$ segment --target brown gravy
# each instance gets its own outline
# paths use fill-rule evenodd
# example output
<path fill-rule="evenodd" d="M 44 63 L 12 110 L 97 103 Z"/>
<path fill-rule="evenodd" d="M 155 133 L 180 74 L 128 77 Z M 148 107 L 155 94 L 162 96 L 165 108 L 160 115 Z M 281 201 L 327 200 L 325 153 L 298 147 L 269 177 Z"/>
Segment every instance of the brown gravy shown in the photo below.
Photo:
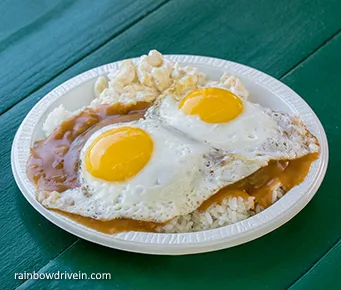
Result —
<path fill-rule="evenodd" d="M 27 171 L 28 177 L 37 185 L 38 190 L 55 191 L 62 192 L 68 189 L 80 186 L 77 174 L 79 163 L 79 156 L 81 149 L 93 132 L 107 125 L 120 122 L 125 122 L 137 120 L 143 117 L 150 104 L 145 102 L 141 102 L 133 105 L 102 105 L 95 109 L 88 108 L 83 111 L 69 120 L 65 121 L 54 130 L 51 135 L 44 139 L 35 142 L 31 150 L 31 155 L 27 164 Z"/>
<path fill-rule="evenodd" d="M 225 187 L 219 191 L 209 199 L 202 203 L 198 209 L 204 211 L 213 203 L 220 203 L 229 196 L 239 196 L 245 199 L 253 195 L 258 203 L 265 208 L 272 204 L 272 186 L 276 181 L 280 181 L 285 190 L 288 191 L 295 186 L 301 183 L 307 175 L 309 171 L 311 163 L 318 158 L 318 154 L 310 154 L 294 160 L 278 161 L 271 161 L 268 166 L 264 167 L 247 177 L 234 184 Z M 135 231 L 144 232 L 155 232 L 156 228 L 165 224 L 162 223 L 147 222 L 128 219 L 117 219 L 109 221 L 102 221 L 56 210 L 59 213 L 87 227 L 106 234 L 113 234 L 121 232 Z"/>
<path fill-rule="evenodd" d="M 247 177 L 222 189 L 210 198 L 200 205 L 199 210 L 206 210 L 212 203 L 221 203 L 224 199 L 230 195 L 246 198 L 250 195 L 254 196 L 259 205 L 265 208 L 272 204 L 272 195 L 273 187 L 279 181 L 286 192 L 302 182 L 308 174 L 312 162 L 318 158 L 318 153 L 314 153 L 292 160 L 288 160 L 270 161 L 268 165 L 264 167 Z"/>
<path fill-rule="evenodd" d="M 318 154 L 310 154 L 300 158 L 289 161 L 271 161 L 268 166 L 260 169 L 251 175 L 236 183 L 228 186 L 222 189 L 202 204 L 198 209 L 204 211 L 213 203 L 220 203 L 229 196 L 239 196 L 245 199 L 253 195 L 258 203 L 265 208 L 272 204 L 272 186 L 277 180 L 281 182 L 286 192 L 287 191 L 302 182 L 308 173 L 312 162 L 317 159 Z M 112 234 L 120 232 L 132 231 L 151 232 L 155 232 L 157 227 L 165 224 L 159 223 L 139 221 L 129 219 L 117 219 L 109 221 L 102 221 L 56 210 L 57 212 L 83 225 L 100 232 L 108 234 Z"/>
<path fill-rule="evenodd" d="M 150 104 L 145 102 L 141 102 L 134 105 L 102 105 L 95 109 L 88 108 L 71 119 L 64 122 L 56 128 L 50 136 L 42 140 L 35 142 L 31 150 L 31 155 L 27 165 L 27 175 L 36 185 L 39 190 L 63 192 L 68 189 L 80 186 L 77 174 L 79 163 L 79 156 L 81 149 L 93 132 L 109 124 L 137 120 L 143 117 Z M 279 180 L 286 192 L 303 181 L 308 173 L 312 162 L 318 158 L 317 152 L 294 160 L 271 161 L 268 165 L 236 183 L 223 188 L 210 198 L 200 205 L 199 210 L 206 210 L 212 203 L 221 203 L 227 196 L 240 196 L 245 199 L 253 195 L 257 202 L 265 208 L 272 204 L 272 188 Z M 127 231 L 134 231 L 155 232 L 156 227 L 164 224 L 126 219 L 117 219 L 109 221 L 102 221 L 56 210 L 60 214 L 88 227 L 103 233 L 110 234 Z"/>
<path fill-rule="evenodd" d="M 58 210 L 53 210 L 56 212 L 72 220 L 85 226 L 100 232 L 107 234 L 113 234 L 121 232 L 133 231 L 148 232 L 155 232 L 156 227 L 164 224 L 158 223 L 142 221 L 135 220 L 129 219 L 117 219 L 109 221 L 104 221 L 90 218 L 81 216 L 76 214 L 69 213 Z"/>

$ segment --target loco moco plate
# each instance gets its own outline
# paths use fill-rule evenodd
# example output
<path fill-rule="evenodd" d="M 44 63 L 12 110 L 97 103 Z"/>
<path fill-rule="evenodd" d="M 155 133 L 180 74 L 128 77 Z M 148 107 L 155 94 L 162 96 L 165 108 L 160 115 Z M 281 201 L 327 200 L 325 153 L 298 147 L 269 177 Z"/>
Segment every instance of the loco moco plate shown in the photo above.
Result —
<path fill-rule="evenodd" d="M 218 80 L 222 73 L 226 71 L 239 77 L 250 93 L 249 99 L 271 109 L 298 114 L 308 128 L 319 140 L 321 147 L 320 157 L 312 164 L 310 172 L 304 182 L 295 187 L 283 196 L 279 201 L 260 213 L 247 219 L 234 224 L 211 230 L 193 233 L 171 234 L 136 232 L 128 232 L 111 235 L 101 233 L 81 225 L 65 217 L 44 208 L 35 198 L 35 188 L 26 175 L 26 165 L 30 152 L 30 148 L 35 141 L 43 138 L 42 125 L 48 114 L 62 103 L 66 109 L 73 111 L 89 104 L 94 97 L 93 92 L 93 86 L 98 76 L 106 74 L 111 70 L 118 69 L 120 62 L 115 62 L 95 68 L 70 79 L 53 90 L 34 106 L 22 123 L 17 132 L 13 142 L 12 151 L 12 170 L 17 183 L 24 196 L 36 210 L 49 220 L 61 228 L 77 236 L 89 241 L 113 248 L 135 252 L 154 254 L 166 254 L 173 255 L 206 252 L 230 247 L 250 241 L 272 231 L 288 221 L 307 205 L 318 189 L 324 177 L 328 161 L 328 145 L 324 130 L 319 120 L 313 111 L 301 97 L 284 84 L 268 75 L 250 67 L 229 61 L 214 58 L 186 55 L 169 55 L 165 57 L 181 64 L 196 67 L 207 75 L 209 79 Z"/>

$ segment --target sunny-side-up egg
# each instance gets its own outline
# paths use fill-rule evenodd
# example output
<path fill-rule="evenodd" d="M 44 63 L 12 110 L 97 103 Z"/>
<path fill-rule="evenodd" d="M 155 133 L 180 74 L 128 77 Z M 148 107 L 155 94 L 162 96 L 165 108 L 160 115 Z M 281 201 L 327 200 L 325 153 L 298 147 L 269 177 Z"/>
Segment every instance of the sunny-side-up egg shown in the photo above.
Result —
<path fill-rule="evenodd" d="M 291 117 L 287 114 L 266 109 L 257 104 L 248 101 L 239 97 L 226 89 L 214 87 L 204 87 L 190 92 L 181 98 L 175 98 L 170 94 L 165 96 L 149 109 L 148 115 L 152 119 L 160 119 L 164 125 L 171 127 L 198 141 L 202 141 L 226 152 L 250 158 L 262 159 L 267 161 L 273 159 L 293 159 L 318 150 L 317 140 L 307 130 L 299 118 Z"/>
<path fill-rule="evenodd" d="M 148 120 L 140 119 L 139 121 L 110 125 L 99 130 L 90 137 L 82 149 L 80 156 L 80 182 L 82 186 L 78 188 L 69 189 L 61 193 L 48 194 L 41 202 L 47 207 L 57 209 L 87 217 L 103 220 L 111 220 L 117 218 L 126 218 L 147 221 L 165 222 L 177 216 L 189 213 L 196 209 L 200 204 L 223 187 L 247 176 L 263 166 L 262 162 L 228 155 L 214 149 L 202 142 L 195 141 L 176 131 L 164 127 L 156 120 Z"/>

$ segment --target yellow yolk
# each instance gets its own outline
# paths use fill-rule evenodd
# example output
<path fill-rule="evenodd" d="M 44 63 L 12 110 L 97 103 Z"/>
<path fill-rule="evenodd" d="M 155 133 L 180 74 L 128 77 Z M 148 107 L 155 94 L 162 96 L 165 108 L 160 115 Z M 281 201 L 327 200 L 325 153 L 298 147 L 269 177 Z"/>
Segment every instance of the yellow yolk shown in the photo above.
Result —
<path fill-rule="evenodd" d="M 99 136 L 92 144 L 88 150 L 86 156 L 86 168 L 93 176 L 108 181 L 124 181 L 136 175 L 148 162 L 153 152 L 153 141 L 147 132 L 139 128 L 125 126 L 123 127 L 113 129 Z"/>
<path fill-rule="evenodd" d="M 185 114 L 190 115 L 198 115 L 202 121 L 209 123 L 220 123 L 227 122 L 237 117 L 241 112 L 243 107 L 243 103 L 237 96 L 230 92 L 226 90 L 218 88 L 204 88 L 193 91 L 180 101 L 179 107 Z"/>

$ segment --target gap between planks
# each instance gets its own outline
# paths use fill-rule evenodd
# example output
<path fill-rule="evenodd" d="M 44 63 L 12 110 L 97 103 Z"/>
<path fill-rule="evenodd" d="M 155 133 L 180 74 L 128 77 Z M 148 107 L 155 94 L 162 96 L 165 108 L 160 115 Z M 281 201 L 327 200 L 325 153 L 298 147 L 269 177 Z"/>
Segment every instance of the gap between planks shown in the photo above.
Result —
<path fill-rule="evenodd" d="M 291 73 L 304 62 L 309 59 L 316 53 L 320 50 L 326 45 L 330 43 L 334 38 L 338 37 L 341 32 L 341 29 L 338 30 L 338 31 L 333 34 L 328 38 L 321 44 L 309 54 L 296 64 L 288 71 L 281 76 L 280 75 L 280 80 L 284 78 L 290 74 Z"/>
<path fill-rule="evenodd" d="M 95 52 L 108 43 L 122 34 L 127 30 L 134 26 L 139 22 L 165 5 L 171 1 L 172 0 L 166 0 L 164 1 L 158 5 L 152 10 L 134 20 L 131 24 L 124 28 L 123 28 L 116 33 L 111 37 L 106 40 L 100 44 L 95 48 L 86 54 L 78 60 L 60 71 L 55 75 L 49 79 L 47 80 L 34 90 L 27 95 L 22 99 L 15 103 L 10 106 L 0 114 L 0 117 L 21 102 L 36 92 L 50 82 L 55 79 L 63 73 L 78 63 L 82 61 L 90 55 Z"/>
<path fill-rule="evenodd" d="M 329 249 L 308 269 L 298 278 L 291 283 L 288 288 L 288 290 L 293 290 L 295 289 L 295 285 L 300 282 L 300 280 L 304 278 L 304 277 L 308 275 L 313 271 L 315 267 L 317 267 L 320 262 L 336 248 L 341 241 L 341 238 Z"/>

